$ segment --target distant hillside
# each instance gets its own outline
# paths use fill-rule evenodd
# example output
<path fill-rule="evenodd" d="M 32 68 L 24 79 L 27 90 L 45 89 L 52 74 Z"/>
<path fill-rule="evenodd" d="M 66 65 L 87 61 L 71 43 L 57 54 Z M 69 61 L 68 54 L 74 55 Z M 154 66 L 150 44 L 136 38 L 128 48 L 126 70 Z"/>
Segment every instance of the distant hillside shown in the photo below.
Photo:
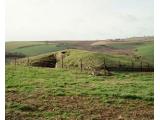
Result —
<path fill-rule="evenodd" d="M 37 41 L 38 42 L 34 41 L 19 41 L 21 42 L 17 41 L 19 42 L 6 42 L 6 52 L 13 53 L 21 53 L 27 56 L 33 56 L 42 54 L 55 51 L 66 49 L 68 47 L 62 46 L 64 45 L 59 46 L 54 43 L 49 43 L 45 41 L 43 42 L 39 41 L 41 42 Z"/>
<path fill-rule="evenodd" d="M 140 66 L 140 61 L 143 61 L 143 64 L 147 66 L 148 64 L 153 67 L 154 61 L 154 42 L 153 37 L 136 37 L 134 38 L 122 39 L 110 40 L 88 41 L 43 41 L 37 42 L 33 41 L 23 42 L 24 41 L 18 42 L 6 42 L 6 54 L 20 54 L 27 57 L 26 60 L 29 56 L 31 60 L 31 63 L 36 64 L 41 64 L 40 62 L 38 63 L 37 61 L 41 61 L 42 63 L 47 65 L 50 62 L 51 65 L 55 65 L 54 64 L 52 60 L 53 55 L 58 55 L 60 51 L 65 50 L 66 52 L 64 60 L 64 66 L 79 66 L 79 62 L 81 58 L 86 67 L 89 66 L 96 66 L 102 64 L 104 60 L 105 57 L 106 61 L 106 64 L 108 64 L 108 66 L 116 66 L 117 64 L 121 64 L 126 66 L 130 66 L 132 61 L 135 63 L 135 66 Z M 59 67 L 61 63 L 58 57 L 58 59 L 57 60 L 57 56 L 56 57 L 56 62 Z M 6 64 L 7 62 L 11 60 L 7 60 Z"/>
<path fill-rule="evenodd" d="M 19 53 L 21 53 L 27 56 L 33 56 L 56 51 L 67 49 L 74 49 L 85 50 L 103 53 L 119 54 L 123 55 L 134 54 L 140 53 L 134 51 L 137 50 L 141 47 L 149 46 L 151 44 L 153 50 L 153 43 L 154 37 L 132 37 L 134 38 L 121 39 L 117 39 L 111 40 L 113 39 L 107 40 L 103 40 L 85 41 L 45 41 L 41 41 L 37 42 L 33 41 L 7 42 L 6 43 L 6 52 Z M 153 52 L 150 53 L 153 54 Z M 141 54 L 143 54 L 142 52 Z"/>

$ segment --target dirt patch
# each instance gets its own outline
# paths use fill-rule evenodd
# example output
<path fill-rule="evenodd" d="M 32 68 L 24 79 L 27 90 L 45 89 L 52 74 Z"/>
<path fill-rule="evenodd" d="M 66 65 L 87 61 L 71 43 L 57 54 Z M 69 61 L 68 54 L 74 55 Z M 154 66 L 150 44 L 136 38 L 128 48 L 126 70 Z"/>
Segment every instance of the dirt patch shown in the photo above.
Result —
<path fill-rule="evenodd" d="M 28 95 L 24 95 L 17 93 L 12 93 L 10 92 L 6 94 L 6 115 L 7 120 L 12 120 L 16 116 L 17 120 L 21 119 L 22 120 L 33 118 L 35 119 L 39 119 L 46 120 L 49 114 L 51 119 L 55 119 L 62 120 L 60 119 L 77 120 L 93 120 L 91 119 L 100 120 L 131 120 L 129 119 L 137 120 L 141 120 L 143 119 L 148 120 L 152 120 L 153 118 L 153 105 L 150 105 L 144 101 L 136 100 L 124 100 L 126 101 L 120 104 L 105 104 L 98 98 L 100 97 L 92 96 L 58 96 L 46 95 L 42 93 L 37 93 Z M 11 107 L 7 105 L 7 104 L 13 102 L 15 102 L 26 105 L 35 107 L 36 111 L 27 111 L 22 109 L 13 111 Z"/>

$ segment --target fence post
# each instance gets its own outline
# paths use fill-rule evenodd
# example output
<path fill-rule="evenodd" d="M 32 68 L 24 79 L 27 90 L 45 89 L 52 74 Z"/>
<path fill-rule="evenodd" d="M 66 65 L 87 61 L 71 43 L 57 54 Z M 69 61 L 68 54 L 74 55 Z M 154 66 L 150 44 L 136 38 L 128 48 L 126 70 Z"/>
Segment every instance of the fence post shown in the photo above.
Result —
<path fill-rule="evenodd" d="M 141 62 L 141 73 L 143 71 L 142 60 Z"/>
<path fill-rule="evenodd" d="M 146 72 L 150 72 L 150 66 L 148 62 L 148 71 Z"/>
<path fill-rule="evenodd" d="M 131 63 L 132 61 L 131 65 L 132 63 L 132 71 L 134 71 L 134 63 L 132 59 Z"/>
<path fill-rule="evenodd" d="M 61 56 L 62 58 L 62 64 L 61 62 L 62 65 L 62 69 L 63 67 L 63 55 Z"/>
<path fill-rule="evenodd" d="M 16 66 L 17 62 L 16 64 L 17 61 L 15 56 L 15 69 L 16 71 Z"/>
<path fill-rule="evenodd" d="M 106 62 L 104 57 L 104 74 L 106 77 Z"/>
<path fill-rule="evenodd" d="M 80 59 L 80 68 L 82 73 L 82 67 L 83 67 L 82 63 L 82 59 Z"/>
<path fill-rule="evenodd" d="M 119 59 L 118 64 L 118 70 L 122 69 L 121 68 L 121 63 Z"/>
<path fill-rule="evenodd" d="M 27 64 L 29 67 L 29 61 L 30 63 L 29 58 L 29 56 L 27 60 Z"/>

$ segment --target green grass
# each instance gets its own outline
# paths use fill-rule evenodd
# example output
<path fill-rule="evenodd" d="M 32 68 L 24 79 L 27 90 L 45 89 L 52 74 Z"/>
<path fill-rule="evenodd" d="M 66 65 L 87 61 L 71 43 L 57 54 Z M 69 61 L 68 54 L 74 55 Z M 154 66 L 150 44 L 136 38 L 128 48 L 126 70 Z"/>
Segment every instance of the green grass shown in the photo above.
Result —
<path fill-rule="evenodd" d="M 128 73 L 130 72 L 124 73 L 114 73 L 114 76 L 102 77 L 104 76 L 93 76 L 83 73 L 78 72 L 59 69 L 39 68 L 35 68 L 33 67 L 29 68 L 18 66 L 14 72 L 12 66 L 7 66 L 6 69 L 6 86 L 7 90 L 9 90 L 13 88 L 20 92 L 31 93 L 39 89 L 43 89 L 46 95 L 52 94 L 53 95 L 59 96 L 86 95 L 94 95 L 104 97 L 115 97 L 125 99 L 132 99 L 153 100 L 153 73 Z"/>
<path fill-rule="evenodd" d="M 70 70 L 47 68 L 41 68 L 31 67 L 17 66 L 16 68 L 12 65 L 6 65 L 6 114 L 8 119 L 14 119 L 18 118 L 21 119 L 25 118 L 32 119 L 62 119 L 88 119 L 100 119 L 100 111 L 111 111 L 115 109 L 118 110 L 119 108 L 124 111 L 120 113 L 127 118 L 131 118 L 128 111 L 141 109 L 136 105 L 143 106 L 143 109 L 148 108 L 149 106 L 149 110 L 152 110 L 153 102 L 154 98 L 153 89 L 153 73 L 147 73 L 115 72 L 113 76 L 94 76 L 78 71 L 74 70 Z M 142 112 L 142 115 L 134 118 L 147 118 Z M 117 117 L 117 115 L 112 114 L 112 118 Z M 152 111 L 149 115 L 152 119 Z M 126 102 L 131 101 L 129 104 Z M 146 109 L 146 114 L 148 114 Z M 108 112 L 106 113 L 108 116 Z M 105 108 L 102 107 L 105 106 Z M 16 118 L 13 117 L 16 116 Z"/>
<path fill-rule="evenodd" d="M 71 49 L 67 49 L 65 55 L 64 59 L 63 59 L 65 68 L 66 67 L 80 67 L 80 60 L 82 60 L 83 67 L 86 68 L 90 68 L 99 66 L 103 64 L 104 64 L 104 60 L 105 58 L 105 62 L 108 67 L 111 66 L 118 66 L 119 64 L 123 65 L 127 67 L 132 67 L 132 63 L 131 61 L 132 59 L 134 63 L 134 67 L 140 67 L 140 61 L 138 60 L 133 59 L 132 56 L 123 55 L 119 55 L 106 53 L 102 53 L 94 52 L 83 50 Z M 57 58 L 57 66 L 60 67 L 61 67 L 61 51 L 56 51 L 58 52 L 52 52 L 35 56 L 29 58 L 30 59 L 30 63 L 32 64 L 36 62 L 44 61 L 52 59 L 53 58 L 49 56 L 53 56 L 53 54 L 55 54 Z M 153 63 L 154 62 L 150 61 L 149 62 L 145 59 L 143 59 L 143 65 L 148 65 L 148 63 L 151 65 L 153 65 Z M 26 64 L 28 60 L 28 58 L 24 58 L 25 59 L 20 59 L 19 62 L 22 63 Z"/>
<path fill-rule="evenodd" d="M 30 41 L 17 41 L 13 42 L 9 41 L 11 42 L 6 42 L 5 45 L 6 51 L 9 51 L 7 52 L 14 50 L 18 48 L 32 46 L 37 45 L 46 44 L 44 42 L 40 42 Z"/>
<path fill-rule="evenodd" d="M 60 50 L 64 49 L 61 47 L 56 47 L 56 45 L 52 44 L 47 45 L 45 44 L 43 45 L 32 46 L 28 47 L 18 48 L 12 51 L 13 52 L 17 52 L 22 53 L 28 56 L 32 56 L 46 53 L 51 52 L 57 51 Z"/>
<path fill-rule="evenodd" d="M 35 111 L 37 109 L 33 106 L 30 106 L 26 104 L 21 104 L 17 102 L 12 102 L 8 103 L 8 104 L 12 110 L 13 109 L 23 111 Z"/>
<path fill-rule="evenodd" d="M 140 41 L 136 42 L 132 41 L 131 42 L 127 41 L 129 42 L 118 42 L 112 43 L 108 45 L 107 46 L 114 49 L 127 49 L 125 50 L 129 49 L 127 50 L 135 48 L 142 45 L 147 44 L 144 42 L 138 42 Z"/>
<path fill-rule="evenodd" d="M 108 54 L 88 51 L 82 50 L 75 50 L 71 49 L 73 50 L 68 50 L 68 54 L 67 52 L 66 55 L 64 59 L 64 63 L 65 65 L 74 66 L 79 66 L 80 64 L 80 59 L 82 59 L 83 65 L 87 67 L 87 66 L 89 67 L 94 66 L 98 66 L 104 64 L 104 59 L 105 59 L 107 66 L 116 66 L 119 62 L 120 61 L 122 62 L 120 63 L 127 65 L 131 64 L 130 61 L 131 58 L 129 56 L 119 55 Z"/>
<path fill-rule="evenodd" d="M 148 66 L 148 62 L 152 67 L 154 63 L 154 48 L 153 41 L 146 41 L 148 42 L 140 41 L 127 41 L 123 42 L 112 42 L 106 46 L 107 45 L 101 46 L 93 46 L 93 48 L 96 47 L 105 48 L 109 47 L 113 50 L 120 51 L 117 53 L 113 53 L 109 50 L 103 53 L 90 51 L 85 50 L 81 50 L 71 49 L 66 51 L 69 51 L 64 59 L 64 61 L 65 65 L 74 66 L 79 66 L 79 60 L 82 59 L 84 63 L 85 66 L 89 65 L 90 66 L 102 64 L 102 63 L 105 57 L 106 61 L 107 66 L 115 66 L 120 63 L 126 66 L 131 66 L 131 60 L 135 61 L 135 66 L 140 66 L 140 60 L 138 60 L 134 58 L 134 53 L 138 56 L 142 56 L 143 65 Z M 30 42 L 26 42 L 22 41 L 24 42 L 6 42 L 6 51 L 11 52 L 15 52 L 24 54 L 28 56 L 35 56 L 31 58 L 34 61 L 38 61 L 37 57 L 38 58 L 46 57 L 46 55 L 49 55 L 54 53 L 52 52 L 56 52 L 59 53 L 57 51 L 66 49 L 74 47 L 76 44 L 75 42 L 75 45 L 71 43 L 51 43 L 47 45 L 45 42 L 34 42 L 28 41 Z M 122 52 L 121 54 L 120 50 L 125 51 L 123 50 L 129 51 L 127 55 Z M 40 55 L 40 57 L 38 56 L 36 55 Z M 137 49 L 136 50 L 136 51 L 133 50 Z M 78 46 L 78 41 L 77 44 Z M 57 63 L 60 64 L 62 63 Z"/>
<path fill-rule="evenodd" d="M 151 63 L 155 62 L 154 61 L 154 45 L 155 44 L 151 43 L 143 46 L 141 46 L 137 48 L 137 53 L 136 51 L 137 54 L 142 56 L 143 58 L 147 60 Z"/>
<path fill-rule="evenodd" d="M 26 45 L 24 41 L 24 43 L 22 42 L 18 43 L 20 42 L 14 42 L 16 43 L 12 42 L 14 43 L 6 43 L 6 45 L 8 49 L 6 49 L 6 51 L 14 53 L 14 52 L 17 53 L 21 53 L 27 56 L 33 56 L 46 53 L 51 52 L 52 52 L 65 49 L 65 46 L 58 46 L 55 44 L 46 44 L 42 42 L 25 42 L 27 43 Z"/>
<path fill-rule="evenodd" d="M 71 47 L 71 45 L 66 43 L 58 43 L 60 44 L 52 43 L 46 44 L 46 42 L 44 41 L 36 41 L 38 42 L 32 41 L 21 41 L 17 42 L 6 42 L 6 51 L 8 52 L 12 52 L 21 53 L 27 56 L 33 56 L 46 53 L 51 52 L 52 52 L 65 49 Z"/>
<path fill-rule="evenodd" d="M 59 68 L 46 68 L 27 66 L 22 66 L 27 64 L 28 57 L 17 61 L 20 65 L 14 66 L 14 64 L 6 65 L 6 82 L 5 80 L 6 88 L 6 119 L 10 120 L 15 119 L 46 119 L 50 120 L 57 119 L 67 119 L 65 120 L 75 119 L 79 120 L 84 119 L 118 119 L 120 114 L 125 119 L 134 119 L 138 120 L 145 119 L 153 119 L 153 114 L 154 88 L 153 84 L 154 74 L 153 72 L 113 72 L 113 76 L 94 76 L 85 72 L 81 72 L 74 67 L 80 67 L 80 59 L 82 59 L 83 67 L 98 66 L 103 64 L 105 57 L 107 66 L 117 66 L 120 60 L 122 65 L 131 66 L 131 59 L 133 54 L 141 55 L 144 61 L 153 65 L 153 44 L 139 44 L 135 43 L 135 45 L 131 44 L 116 44 L 110 47 L 117 50 L 122 49 L 138 49 L 132 54 L 127 55 L 123 54 L 112 54 L 109 52 L 104 53 L 82 50 L 70 49 L 66 49 L 64 60 L 64 66 L 70 66 L 70 70 L 65 69 L 61 69 L 61 51 L 57 51 L 72 47 L 69 43 L 61 44 L 46 44 L 43 42 L 13 42 L 13 44 L 6 43 L 6 50 L 13 52 L 20 52 L 33 57 L 29 57 L 30 62 L 33 63 L 39 61 L 48 60 L 54 54 L 56 54 Z M 140 60 L 135 61 L 135 66 L 139 66 Z M 21 63 L 25 61 L 25 64 Z"/>

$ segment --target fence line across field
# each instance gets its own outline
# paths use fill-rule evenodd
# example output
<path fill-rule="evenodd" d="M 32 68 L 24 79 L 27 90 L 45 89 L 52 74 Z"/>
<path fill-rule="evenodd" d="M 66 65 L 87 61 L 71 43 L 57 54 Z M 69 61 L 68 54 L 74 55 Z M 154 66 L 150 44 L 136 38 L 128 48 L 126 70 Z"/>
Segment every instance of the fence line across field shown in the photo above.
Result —
<path fill-rule="evenodd" d="M 133 72 L 131 71 L 136 72 L 152 72 L 154 71 L 154 67 L 148 63 L 142 62 L 144 61 L 139 61 L 139 65 L 137 67 L 134 61 L 132 59 L 129 67 L 129 64 L 127 67 L 124 63 L 123 65 L 122 62 L 120 60 L 116 62 L 118 63 L 114 66 L 107 65 L 107 61 L 106 58 L 103 58 L 102 65 L 103 65 L 102 68 L 104 71 L 105 76 L 106 74 L 106 70 L 111 71 L 126 71 Z M 85 70 L 91 70 L 91 68 L 94 68 L 94 66 L 90 66 L 90 69 L 88 69 L 85 67 L 88 66 L 83 63 L 85 63 L 84 60 L 86 59 L 82 59 L 82 58 L 78 60 L 78 65 L 73 67 L 75 67 L 75 68 L 80 70 L 82 72 Z M 61 68 L 70 70 L 71 68 L 72 70 L 72 67 L 65 65 L 64 58 L 64 56 L 61 56 L 60 62 L 61 64 Z M 19 63 L 17 58 L 15 56 L 14 61 L 15 71 L 16 69 L 16 68 Z M 25 58 L 27 59 L 26 65 L 29 66 L 31 65 L 31 61 L 29 57 Z"/>
<path fill-rule="evenodd" d="M 127 66 L 120 61 L 116 62 L 119 63 L 115 66 L 107 66 L 106 63 L 107 63 L 105 57 L 102 64 L 103 65 L 105 66 L 101 67 L 104 69 L 104 73 L 106 76 L 106 70 L 111 71 L 126 71 L 133 72 L 131 71 L 136 72 L 152 72 L 154 71 L 154 67 L 152 67 L 149 63 L 145 63 L 142 61 L 139 62 L 139 66 L 134 66 L 136 65 L 134 61 L 132 59 L 131 62 L 130 67 L 129 65 Z M 77 68 L 79 68 L 81 72 L 82 72 L 85 68 L 86 70 L 85 65 L 83 61 L 85 59 L 80 59 L 77 66 L 78 67 L 74 66 Z M 62 56 L 61 63 L 62 65 L 63 63 L 62 68 L 64 68 L 65 64 Z M 92 65 L 91 68 L 94 68 Z M 69 69 L 69 66 L 68 67 Z"/>

